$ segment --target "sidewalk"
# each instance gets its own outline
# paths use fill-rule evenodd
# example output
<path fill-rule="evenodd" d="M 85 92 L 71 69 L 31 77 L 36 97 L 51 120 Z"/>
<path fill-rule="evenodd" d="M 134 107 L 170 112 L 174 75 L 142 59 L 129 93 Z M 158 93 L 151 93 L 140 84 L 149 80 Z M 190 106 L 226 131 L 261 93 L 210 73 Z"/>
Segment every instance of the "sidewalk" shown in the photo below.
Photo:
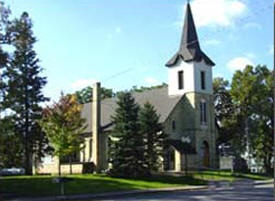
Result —
<path fill-rule="evenodd" d="M 138 194 L 155 193 L 163 192 L 182 191 L 202 190 L 208 189 L 208 188 L 207 184 L 206 186 L 188 186 L 178 187 L 166 188 L 156 189 L 136 190 L 128 191 L 116 192 L 112 192 L 96 194 L 73 195 L 64 196 L 48 197 L 25 198 L 20 198 L 8 199 L 11 201 L 49 201 L 68 200 L 81 200 L 94 199 L 101 198 L 99 199 L 105 198 L 107 199 L 111 197 L 118 196 L 122 196 Z"/>

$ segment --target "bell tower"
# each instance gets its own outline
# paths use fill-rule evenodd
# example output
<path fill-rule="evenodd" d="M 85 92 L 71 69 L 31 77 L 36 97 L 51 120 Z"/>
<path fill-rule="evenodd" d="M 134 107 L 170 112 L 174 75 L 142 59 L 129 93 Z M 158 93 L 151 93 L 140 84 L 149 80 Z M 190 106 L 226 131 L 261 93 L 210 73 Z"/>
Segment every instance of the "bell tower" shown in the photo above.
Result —
<path fill-rule="evenodd" d="M 179 122 L 181 122 L 181 129 L 178 133 L 178 136 L 189 136 L 193 139 L 191 143 L 195 148 L 197 153 L 192 160 L 196 161 L 199 168 L 216 167 L 216 140 L 217 132 L 215 124 L 212 89 L 212 67 L 216 64 L 201 50 L 192 13 L 189 1 L 187 2 L 184 24 L 181 39 L 180 46 L 178 50 L 170 60 L 166 63 L 166 67 L 168 67 L 168 96 L 182 96 L 184 104 L 181 105 L 182 110 L 181 114 L 177 117 Z"/>
<path fill-rule="evenodd" d="M 195 26 L 189 2 L 187 5 L 186 12 L 182 34 L 181 41 L 179 49 L 176 53 L 166 64 L 168 68 L 168 80 L 169 88 L 168 92 L 170 96 L 181 95 L 190 92 L 198 92 L 203 93 L 212 94 L 212 67 L 216 64 L 201 50 Z"/>

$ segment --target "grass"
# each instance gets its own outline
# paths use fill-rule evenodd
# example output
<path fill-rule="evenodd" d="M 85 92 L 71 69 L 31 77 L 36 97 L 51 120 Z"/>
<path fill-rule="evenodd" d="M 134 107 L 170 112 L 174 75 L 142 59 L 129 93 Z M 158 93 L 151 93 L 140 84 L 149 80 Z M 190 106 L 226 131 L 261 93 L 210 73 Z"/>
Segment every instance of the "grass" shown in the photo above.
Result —
<path fill-rule="evenodd" d="M 236 179 L 243 178 L 262 180 L 271 178 L 253 174 L 231 174 L 231 172 L 221 171 L 203 171 L 201 172 L 193 172 L 191 176 L 187 177 L 179 176 L 158 176 L 145 178 L 133 179 L 112 178 L 105 175 L 93 175 L 89 174 L 85 175 L 67 175 L 66 177 L 74 179 L 73 180 L 65 184 L 65 195 L 80 194 L 86 194 L 131 190 L 139 190 L 153 188 L 157 188 L 174 187 L 192 185 L 202 185 L 207 184 L 207 181 L 212 180 L 221 180 L 232 181 Z M 53 183 L 52 180 L 55 176 L 9 176 L 0 178 L 0 194 L 9 194 L 15 196 L 54 196 L 59 195 L 60 189 L 60 184 Z"/>
<path fill-rule="evenodd" d="M 74 180 L 65 184 L 65 194 L 69 195 L 74 194 L 100 193 L 107 192 L 117 191 L 134 190 L 138 190 L 152 188 L 157 188 L 174 187 L 190 185 L 199 185 L 206 184 L 206 182 L 198 179 L 194 179 L 190 177 L 180 177 L 166 176 L 136 179 L 132 179 L 112 178 L 105 175 L 90 175 L 71 175 L 65 176 Z M 3 177 L 0 181 L 0 193 L 10 194 L 20 196 L 52 196 L 59 195 L 59 184 L 52 183 L 53 176 L 10 176 L 8 177 Z"/>
<path fill-rule="evenodd" d="M 233 181 L 237 179 L 247 179 L 260 180 L 264 180 L 271 179 L 271 177 L 266 176 L 258 174 L 246 173 L 231 173 L 231 171 L 200 171 L 202 172 L 197 172 L 191 173 L 193 178 L 198 179 L 210 181 L 218 181 L 222 180 L 227 181 Z"/>

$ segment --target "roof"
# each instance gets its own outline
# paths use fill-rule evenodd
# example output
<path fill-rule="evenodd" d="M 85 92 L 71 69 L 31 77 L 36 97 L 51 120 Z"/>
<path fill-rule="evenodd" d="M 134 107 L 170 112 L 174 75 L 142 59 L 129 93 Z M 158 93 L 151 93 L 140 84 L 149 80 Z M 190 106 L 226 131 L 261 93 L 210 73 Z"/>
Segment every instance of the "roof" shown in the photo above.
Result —
<path fill-rule="evenodd" d="M 181 40 L 180 47 L 178 51 L 166 64 L 167 67 L 171 67 L 177 63 L 179 59 L 181 59 L 186 62 L 195 61 L 200 61 L 204 60 L 206 64 L 211 65 L 209 66 L 213 66 L 216 64 L 201 50 L 200 46 L 192 13 L 191 8 L 189 3 L 188 2 L 186 12 L 182 34 Z"/>
<path fill-rule="evenodd" d="M 165 121 L 176 105 L 182 97 L 183 96 L 169 96 L 168 93 L 168 87 L 162 87 L 164 88 L 159 88 L 146 91 L 138 93 L 139 92 L 135 92 L 132 94 L 135 99 L 136 103 L 140 105 L 144 105 L 147 101 L 154 106 L 157 112 L 160 117 L 160 123 L 163 123 Z M 101 103 L 101 127 L 104 131 L 111 127 L 110 126 L 112 122 L 111 121 L 111 116 L 115 115 L 115 110 L 117 107 L 117 97 L 113 97 L 115 98 L 110 98 L 102 100 Z M 84 104 L 82 112 L 82 117 L 86 119 L 88 124 L 86 130 L 86 132 L 91 132 L 92 130 L 92 107 L 91 103 L 86 103 L 88 104 Z"/>
<path fill-rule="evenodd" d="M 182 154 L 196 154 L 196 150 L 195 149 L 191 144 L 182 142 L 179 140 L 174 140 L 170 139 L 166 141 L 167 144 L 172 146 Z"/>

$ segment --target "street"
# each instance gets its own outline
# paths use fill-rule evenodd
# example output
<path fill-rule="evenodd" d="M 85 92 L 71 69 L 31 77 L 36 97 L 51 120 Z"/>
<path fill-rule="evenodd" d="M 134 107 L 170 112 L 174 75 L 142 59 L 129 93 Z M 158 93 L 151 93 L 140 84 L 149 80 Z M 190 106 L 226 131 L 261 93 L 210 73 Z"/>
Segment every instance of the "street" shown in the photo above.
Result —
<path fill-rule="evenodd" d="M 226 182 L 214 183 L 209 185 L 209 190 L 191 191 L 178 191 L 166 193 L 159 193 L 140 195 L 134 195 L 119 197 L 115 197 L 108 199 L 102 199 L 100 200 L 131 201 L 164 201 L 162 200 L 177 201 L 181 200 L 188 201 L 202 201 L 200 200 L 209 201 L 223 201 L 221 200 L 230 201 L 238 201 L 242 200 L 257 201 L 273 201 L 273 184 L 269 183 L 268 184 L 264 183 L 253 183 L 253 181 L 243 180 L 245 181 L 238 181 L 231 184 Z"/>

